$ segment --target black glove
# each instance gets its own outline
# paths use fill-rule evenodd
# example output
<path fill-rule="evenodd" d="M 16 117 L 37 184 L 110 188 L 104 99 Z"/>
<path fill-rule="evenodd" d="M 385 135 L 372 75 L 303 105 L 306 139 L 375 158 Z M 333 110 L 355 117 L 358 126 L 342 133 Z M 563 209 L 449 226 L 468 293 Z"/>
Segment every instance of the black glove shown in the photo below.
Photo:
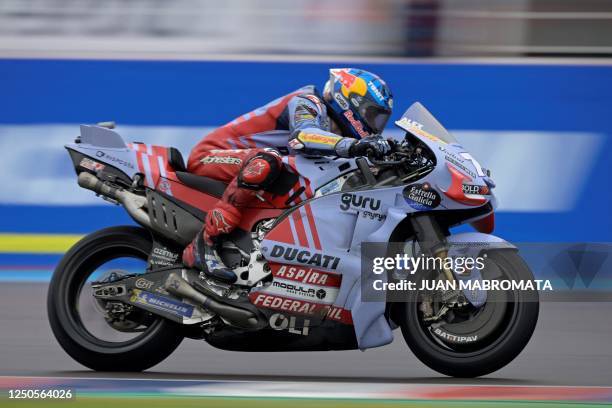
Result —
<path fill-rule="evenodd" d="M 360 140 L 353 144 L 350 148 L 349 153 L 351 157 L 366 156 L 376 158 L 382 158 L 392 150 L 390 143 L 386 140 L 379 137 L 367 137 Z"/>

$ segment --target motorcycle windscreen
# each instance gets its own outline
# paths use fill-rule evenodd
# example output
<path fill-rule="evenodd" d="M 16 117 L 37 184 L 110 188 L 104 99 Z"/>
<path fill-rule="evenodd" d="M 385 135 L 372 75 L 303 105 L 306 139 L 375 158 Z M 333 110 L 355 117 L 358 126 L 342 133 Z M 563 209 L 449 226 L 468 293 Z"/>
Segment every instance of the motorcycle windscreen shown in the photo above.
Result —
<path fill-rule="evenodd" d="M 395 122 L 397 126 L 417 136 L 432 136 L 447 143 L 458 143 L 457 141 L 420 102 L 416 102 L 407 109 L 399 120 Z"/>

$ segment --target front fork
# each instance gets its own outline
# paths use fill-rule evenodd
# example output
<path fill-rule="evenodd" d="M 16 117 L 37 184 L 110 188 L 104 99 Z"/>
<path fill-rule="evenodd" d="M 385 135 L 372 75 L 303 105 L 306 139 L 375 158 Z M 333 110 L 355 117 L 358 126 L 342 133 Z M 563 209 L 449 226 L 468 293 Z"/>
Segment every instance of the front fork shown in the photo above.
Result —
<path fill-rule="evenodd" d="M 448 253 L 448 246 L 446 238 L 440 229 L 437 223 L 433 217 L 427 214 L 417 214 L 411 218 L 412 227 L 415 232 L 416 239 L 422 252 L 427 256 L 443 259 L 447 257 Z M 455 280 L 453 272 L 449 268 L 445 267 L 445 263 L 442 261 L 442 271 L 446 279 L 450 282 L 454 282 Z"/>
<path fill-rule="evenodd" d="M 426 256 L 441 260 L 440 278 L 444 279 L 453 284 L 457 284 L 453 271 L 447 267 L 445 260 L 448 255 L 448 243 L 435 218 L 428 214 L 422 214 L 417 214 L 410 218 L 411 224 L 415 233 L 416 239 L 422 253 Z M 443 292 L 438 300 L 442 301 L 442 305 L 435 313 L 433 308 L 434 296 L 430 293 L 424 294 L 421 300 L 420 309 L 423 313 L 426 321 L 432 321 L 439 320 L 450 308 L 463 306 L 468 303 L 464 295 L 460 290 L 455 289 Z"/>

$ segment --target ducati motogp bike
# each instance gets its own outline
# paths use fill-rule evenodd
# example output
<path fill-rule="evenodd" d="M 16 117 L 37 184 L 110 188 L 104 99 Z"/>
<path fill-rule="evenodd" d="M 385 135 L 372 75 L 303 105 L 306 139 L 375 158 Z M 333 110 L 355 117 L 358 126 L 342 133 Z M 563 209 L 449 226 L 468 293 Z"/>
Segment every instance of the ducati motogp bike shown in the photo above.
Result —
<path fill-rule="evenodd" d="M 404 132 L 384 158 L 307 157 L 281 150 L 284 165 L 280 176 L 249 208 L 242 208 L 241 224 L 217 244 L 217 254 L 236 276 L 225 281 L 182 265 L 181 252 L 201 229 L 208 211 L 213 208 L 227 186 L 222 182 L 187 172 L 181 153 L 175 148 L 125 141 L 115 130 L 112 122 L 81 126 L 78 138 L 66 146 L 75 169 L 79 186 L 123 207 L 136 224 L 102 229 L 85 236 L 66 253 L 53 274 L 48 293 L 48 318 L 57 341 L 72 358 L 91 369 L 105 371 L 141 371 L 156 365 L 170 355 L 185 338 L 201 339 L 220 349 L 242 351 L 310 351 L 366 349 L 387 345 L 399 331 L 416 357 L 432 369 L 449 376 L 470 377 L 485 375 L 504 367 L 522 351 L 535 329 L 539 308 L 537 290 L 497 289 L 451 285 L 462 282 L 533 280 L 533 275 L 513 244 L 493 235 L 495 200 L 492 176 L 420 103 L 413 104 L 395 124 Z M 418 273 L 405 274 L 400 261 L 383 273 L 372 273 L 376 257 L 368 253 L 371 243 L 390 259 L 412 259 L 455 260 L 468 255 L 480 260 L 479 268 L 440 263 L 420 268 Z M 402 283 L 411 276 L 414 289 L 396 293 L 372 293 L 372 288 Z M 473 232 L 453 233 L 453 227 L 470 223 Z"/>

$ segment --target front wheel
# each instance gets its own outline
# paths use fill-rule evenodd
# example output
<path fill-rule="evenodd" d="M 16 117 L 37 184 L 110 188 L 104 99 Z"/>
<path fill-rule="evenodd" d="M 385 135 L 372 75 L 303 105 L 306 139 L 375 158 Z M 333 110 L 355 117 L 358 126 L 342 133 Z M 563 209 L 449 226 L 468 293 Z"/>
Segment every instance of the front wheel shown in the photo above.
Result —
<path fill-rule="evenodd" d="M 170 355 L 184 339 L 177 325 L 160 317 L 135 309 L 122 312 L 121 308 L 130 307 L 123 304 L 103 304 L 94 298 L 91 289 L 91 282 L 111 275 L 115 278 L 134 273 L 143 273 L 146 267 L 146 261 L 152 247 L 151 235 L 144 229 L 137 227 L 122 226 L 104 229 L 88 235 L 72 247 L 61 260 L 54 273 L 49 286 L 47 304 L 49 321 L 53 332 L 60 345 L 71 357 L 88 368 L 100 371 L 141 371 L 156 365 Z M 110 309 L 114 313 L 124 313 L 121 320 L 112 321 L 106 316 Z"/>
<path fill-rule="evenodd" d="M 443 374 L 456 377 L 476 377 L 491 373 L 505 366 L 518 356 L 530 339 L 536 326 L 539 310 L 537 291 L 516 291 L 489 291 L 486 303 L 478 308 L 469 305 L 446 314 L 444 319 L 434 322 L 425 320 L 422 302 L 423 294 L 415 291 L 409 295 L 408 303 L 400 304 L 397 319 L 407 344 L 419 360 L 434 370 Z M 488 259 L 482 272 L 483 279 L 491 279 L 533 280 L 533 276 L 529 268 L 514 249 L 497 249 L 486 252 Z"/>

